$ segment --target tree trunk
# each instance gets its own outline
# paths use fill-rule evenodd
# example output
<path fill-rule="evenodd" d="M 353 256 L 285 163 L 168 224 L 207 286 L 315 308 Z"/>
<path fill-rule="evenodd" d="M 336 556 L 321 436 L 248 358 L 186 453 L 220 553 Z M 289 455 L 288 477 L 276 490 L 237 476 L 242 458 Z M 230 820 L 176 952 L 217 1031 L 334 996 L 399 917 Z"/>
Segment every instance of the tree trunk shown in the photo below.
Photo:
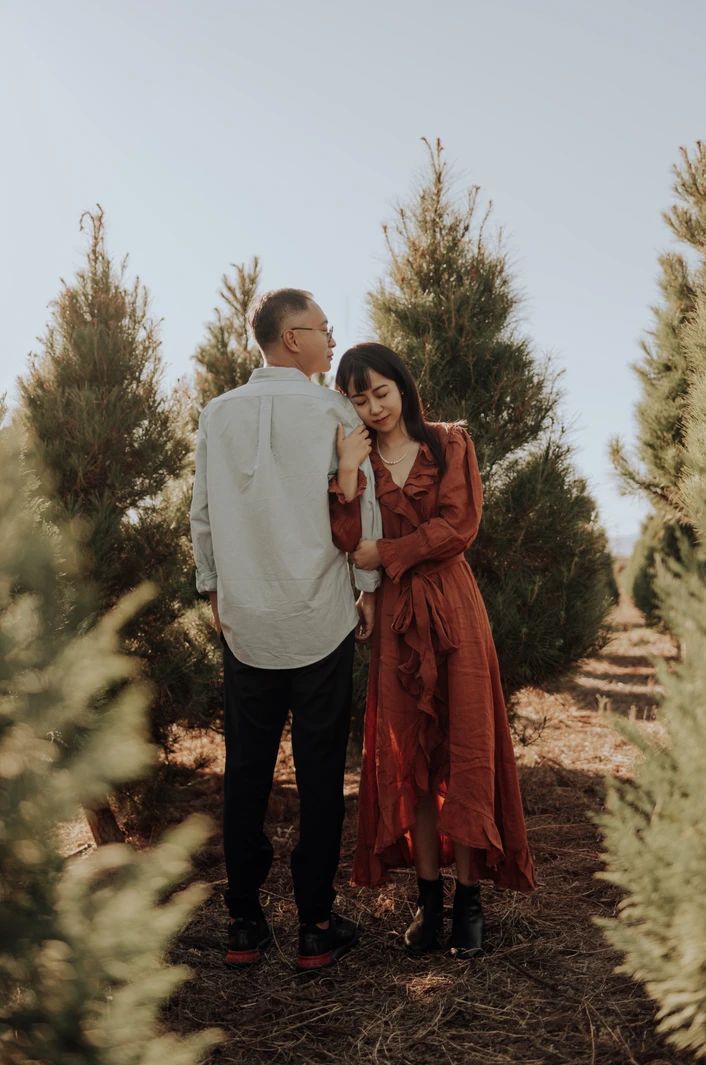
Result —
<path fill-rule="evenodd" d="M 117 822 L 111 807 L 106 803 L 102 805 L 97 804 L 93 806 L 84 805 L 85 816 L 97 846 L 112 843 L 125 843 L 125 836 Z"/>

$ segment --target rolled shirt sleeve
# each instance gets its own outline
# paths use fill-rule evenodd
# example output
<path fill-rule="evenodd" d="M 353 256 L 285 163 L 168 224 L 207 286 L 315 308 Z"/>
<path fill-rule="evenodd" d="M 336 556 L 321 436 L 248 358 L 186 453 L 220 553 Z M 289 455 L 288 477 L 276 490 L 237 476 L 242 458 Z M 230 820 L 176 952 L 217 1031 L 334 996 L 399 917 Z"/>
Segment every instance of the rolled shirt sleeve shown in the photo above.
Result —
<path fill-rule="evenodd" d="M 361 498 L 361 513 L 362 539 L 379 540 L 383 534 L 381 514 L 375 491 L 375 478 L 370 460 L 366 458 L 361 468 L 367 483 Z M 360 591 L 375 592 L 380 585 L 382 577 L 380 570 L 364 570 L 354 567 L 354 578 L 356 586 Z"/>
<path fill-rule="evenodd" d="M 217 576 L 209 517 L 207 483 L 207 411 L 203 410 L 199 422 L 195 463 L 195 473 L 190 514 L 190 522 L 193 551 L 196 569 L 196 586 L 199 593 L 204 594 L 217 590 Z"/>

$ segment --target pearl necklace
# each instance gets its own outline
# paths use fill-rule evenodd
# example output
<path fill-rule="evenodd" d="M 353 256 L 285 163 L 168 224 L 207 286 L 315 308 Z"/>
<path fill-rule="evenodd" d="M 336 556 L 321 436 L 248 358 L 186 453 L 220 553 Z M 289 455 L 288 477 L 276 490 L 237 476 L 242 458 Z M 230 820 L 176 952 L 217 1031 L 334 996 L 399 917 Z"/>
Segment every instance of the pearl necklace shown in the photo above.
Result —
<path fill-rule="evenodd" d="M 391 466 L 398 464 L 403 461 L 406 456 L 412 451 L 412 447 L 408 448 L 402 455 L 401 457 L 395 460 L 388 460 L 383 457 L 380 451 L 379 442 L 377 444 L 377 450 L 378 454 L 381 459 L 386 465 Z"/>

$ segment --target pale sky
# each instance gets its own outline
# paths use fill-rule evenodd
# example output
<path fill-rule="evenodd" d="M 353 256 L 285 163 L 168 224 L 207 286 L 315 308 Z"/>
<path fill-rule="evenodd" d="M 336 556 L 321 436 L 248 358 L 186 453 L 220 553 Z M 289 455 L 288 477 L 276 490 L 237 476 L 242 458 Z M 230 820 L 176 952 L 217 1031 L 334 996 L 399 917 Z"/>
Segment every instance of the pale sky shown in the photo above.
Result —
<path fill-rule="evenodd" d="M 364 297 L 386 268 L 382 223 L 392 220 L 393 205 L 410 197 L 426 161 L 421 136 L 442 138 L 460 190 L 474 182 L 491 201 L 525 299 L 525 326 L 539 353 L 551 352 L 564 374 L 563 418 L 571 425 L 577 467 L 589 482 L 610 537 L 635 533 L 644 508 L 619 496 L 607 455 L 607 441 L 616 431 L 632 441 L 637 382 L 631 370 L 657 294 L 657 255 L 671 243 L 660 213 L 671 201 L 672 170 L 680 147 L 706 137 L 706 6 L 696 0 L 619 0 L 519 2 L 361 0 L 353 6 L 315 0 L 199 0 L 92 0 L 0 0 L 0 112 L 4 153 L 0 178 L 1 288 L 7 299 L 0 320 L 1 389 L 13 397 L 15 382 L 49 317 L 48 304 L 81 263 L 85 242 L 77 227 L 81 212 L 100 202 L 105 208 L 109 251 L 117 258 L 129 252 L 130 271 L 147 283 L 162 331 L 167 384 L 191 372 L 191 357 L 216 301 L 221 274 L 234 262 L 261 257 L 264 288 L 289 285 L 311 289 L 335 327 L 339 351 L 370 334 Z"/>

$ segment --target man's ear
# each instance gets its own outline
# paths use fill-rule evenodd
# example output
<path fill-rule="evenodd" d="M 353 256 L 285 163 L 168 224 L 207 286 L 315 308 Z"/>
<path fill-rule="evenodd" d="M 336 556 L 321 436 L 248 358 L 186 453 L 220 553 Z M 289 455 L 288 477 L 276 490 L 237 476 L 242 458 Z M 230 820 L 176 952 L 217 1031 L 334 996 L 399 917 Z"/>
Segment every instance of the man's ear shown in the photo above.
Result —
<path fill-rule="evenodd" d="M 291 350 L 298 351 L 298 345 L 295 331 L 291 329 L 282 330 L 281 338 L 282 342 L 286 349 Z"/>

